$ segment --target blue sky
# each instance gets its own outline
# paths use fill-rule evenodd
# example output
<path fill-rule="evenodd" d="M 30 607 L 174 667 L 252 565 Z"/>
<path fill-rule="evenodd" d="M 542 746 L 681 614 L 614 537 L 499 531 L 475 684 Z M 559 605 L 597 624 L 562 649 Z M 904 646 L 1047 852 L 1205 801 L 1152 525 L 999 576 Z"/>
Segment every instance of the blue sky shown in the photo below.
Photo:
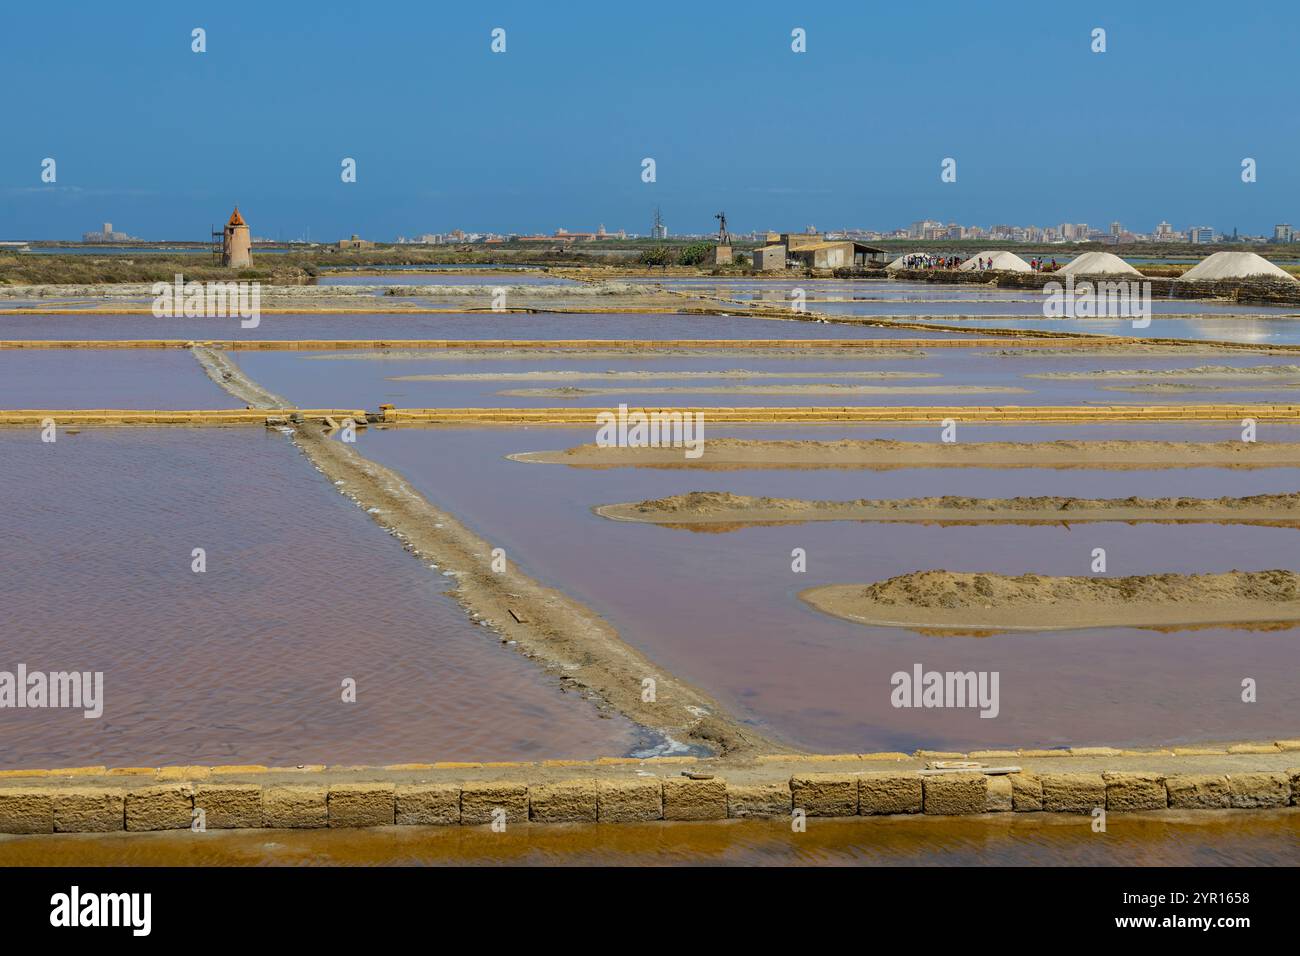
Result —
<path fill-rule="evenodd" d="M 258 236 L 331 240 L 355 232 L 375 239 L 452 229 L 549 232 L 557 228 L 647 231 L 656 204 L 673 232 L 705 232 L 724 208 L 734 230 L 901 226 L 928 217 L 971 224 L 1087 222 L 1150 230 L 1158 220 L 1259 233 L 1284 220 L 1300 225 L 1300 114 L 1294 98 L 1300 61 L 1300 8 L 1287 3 L 828 3 L 810 7 L 786 2 L 414 2 L 58 2 L 6 4 L 0 54 L 7 89 L 0 133 L 0 238 L 72 238 L 105 222 L 144 238 L 200 239 L 238 201 Z M 44 157 L 57 159 L 57 184 L 39 181 Z M 357 159 L 357 183 L 340 182 L 342 158 Z M 192 28 L 206 28 L 208 52 L 190 52 Z M 506 29 L 507 53 L 489 51 L 492 28 Z M 1092 28 L 1107 29 L 1107 52 L 1090 52 Z M 957 159 L 957 182 L 939 181 L 944 157 Z M 642 158 L 656 159 L 657 183 L 641 182 Z M 790 51 L 794 27 L 807 30 L 807 53 Z M 1258 181 L 1240 181 L 1244 157 L 1257 160 Z"/>

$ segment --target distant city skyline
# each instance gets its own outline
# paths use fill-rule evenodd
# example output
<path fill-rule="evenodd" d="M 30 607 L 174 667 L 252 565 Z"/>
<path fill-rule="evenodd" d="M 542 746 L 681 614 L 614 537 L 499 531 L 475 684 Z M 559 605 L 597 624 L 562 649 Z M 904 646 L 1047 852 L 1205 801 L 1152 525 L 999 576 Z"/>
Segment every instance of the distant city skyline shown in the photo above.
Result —
<path fill-rule="evenodd" d="M 1259 233 L 1222 229 L 1207 224 L 1191 225 L 1181 229 L 1162 219 L 1152 230 L 1130 229 L 1120 220 L 1112 220 L 1104 226 L 1066 222 L 1048 226 L 1009 223 L 984 226 L 937 219 L 915 220 L 907 226 L 880 230 L 869 226 L 841 226 L 822 230 L 810 223 L 801 230 L 779 227 L 732 231 L 738 239 L 759 238 L 780 232 L 801 231 L 880 239 L 932 241 L 963 241 L 985 239 L 1014 242 L 1094 242 L 1119 243 L 1148 242 L 1183 242 L 1205 244 L 1232 239 L 1281 243 L 1300 241 L 1291 223 L 1275 223 L 1270 230 Z M 636 239 L 664 239 L 713 235 L 716 230 L 701 232 L 672 232 L 657 207 L 649 230 L 642 232 L 624 228 L 610 229 L 602 221 L 593 231 L 559 226 L 548 233 L 529 233 L 518 230 L 464 229 L 459 227 L 441 232 L 420 232 L 409 235 L 358 237 L 370 242 L 432 244 L 509 240 L 546 242 Z M 100 230 L 82 232 L 80 240 L 87 243 L 132 242 L 205 241 L 204 237 L 139 237 L 114 229 L 111 222 L 105 222 Z M 316 236 L 275 237 L 255 234 L 254 242 L 310 242 L 332 244 L 337 240 Z M 45 241 L 75 241 L 73 237 L 59 237 Z"/>
<path fill-rule="evenodd" d="M 73 239 L 107 221 L 149 239 L 200 239 L 238 203 L 260 237 L 333 241 L 355 234 L 383 240 L 456 229 L 545 234 L 559 228 L 649 233 L 655 206 L 673 233 L 708 234 L 723 207 L 738 233 L 770 229 L 896 229 L 928 214 L 967 224 L 1080 222 L 1197 225 L 1261 236 L 1300 218 L 1300 130 L 1289 120 L 1300 22 L 1282 2 L 1264 2 L 1232 9 L 1196 0 L 1171 8 L 1098 4 L 1092 11 L 940 3 L 924 13 L 899 5 L 802 9 L 760 0 L 742 7 L 690 5 L 688 18 L 584 0 L 558 7 L 506 1 L 484 10 L 412 1 L 382 6 L 231 2 L 209 10 L 147 0 L 128 9 L 83 1 L 11 8 L 0 44 L 8 74 L 24 93 L 10 98 L 0 165 L 0 239 Z M 1106 52 L 1089 48 L 1094 28 L 1106 29 Z M 790 49 L 794 28 L 806 30 L 807 52 Z M 506 52 L 491 52 L 494 28 L 506 30 Z M 191 51 L 193 29 L 205 29 L 206 52 Z M 344 182 L 339 171 L 348 158 L 356 162 L 355 182 Z M 55 182 L 41 180 L 46 159 L 58 163 Z M 954 160 L 955 182 L 940 179 L 947 159 Z M 654 182 L 642 181 L 646 158 L 654 159 Z M 1249 158 L 1255 180 L 1242 179 Z"/>

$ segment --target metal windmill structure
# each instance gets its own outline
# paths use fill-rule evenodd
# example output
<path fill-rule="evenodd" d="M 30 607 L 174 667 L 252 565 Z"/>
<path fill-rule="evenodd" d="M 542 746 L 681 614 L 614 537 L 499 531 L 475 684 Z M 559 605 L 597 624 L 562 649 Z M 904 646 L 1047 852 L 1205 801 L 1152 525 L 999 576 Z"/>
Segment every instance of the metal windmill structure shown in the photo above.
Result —
<path fill-rule="evenodd" d="M 732 238 L 727 227 L 727 221 L 725 212 L 719 212 L 713 217 L 719 221 L 718 246 L 730 246 L 732 243 Z"/>

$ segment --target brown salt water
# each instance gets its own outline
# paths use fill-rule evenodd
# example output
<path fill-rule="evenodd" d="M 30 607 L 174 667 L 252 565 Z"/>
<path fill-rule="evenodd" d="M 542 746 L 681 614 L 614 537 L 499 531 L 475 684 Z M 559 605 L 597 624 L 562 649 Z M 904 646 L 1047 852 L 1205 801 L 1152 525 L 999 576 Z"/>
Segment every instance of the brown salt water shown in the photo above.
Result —
<path fill-rule="evenodd" d="M 76 350 L 0 350 L 0 409 L 68 409 L 85 408 L 170 409 L 229 408 L 243 405 L 210 380 L 191 354 L 180 350 L 120 350 L 110 351 Z"/>
<path fill-rule="evenodd" d="M 669 865 L 744 866 L 1294 866 L 1300 864 L 1300 809 L 1269 811 L 1112 814 L 1104 835 L 1092 832 L 1089 817 L 1010 813 L 962 818 L 905 817 L 811 820 L 805 833 L 793 833 L 787 820 L 734 820 L 693 823 L 511 826 L 498 834 L 485 827 L 392 827 L 375 829 L 173 832 L 0 837 L 0 866 L 150 866 L 345 865 L 413 866 L 470 865 L 551 866 L 646 866 Z"/>
<path fill-rule="evenodd" d="M 0 339 L 149 339 L 260 340 L 297 339 L 606 339 L 614 341 L 684 338 L 947 338 L 953 333 L 764 319 L 745 316 L 638 313 L 583 314 L 579 313 L 456 313 L 414 314 L 374 313 L 299 315 L 262 314 L 258 327 L 245 329 L 233 318 L 157 318 L 147 315 L 84 314 L 80 315 L 5 315 L 0 309 Z"/>
<path fill-rule="evenodd" d="M 643 739 L 623 718 L 600 719 L 597 710 L 475 624 L 445 592 L 448 579 L 407 553 L 366 514 L 316 473 L 287 438 L 261 429 L 167 429 L 89 429 L 44 445 L 25 431 L 0 430 L 0 481 L 8 505 L 0 511 L 0 600 L 4 620 L 0 671 L 103 671 L 104 714 L 96 720 L 70 709 L 0 709 L 0 769 L 93 765 L 144 766 L 199 763 L 364 764 L 432 760 L 582 758 L 625 753 Z M 192 572 L 192 550 L 206 549 L 206 573 Z M 356 680 L 356 703 L 341 701 L 343 679 Z"/>
<path fill-rule="evenodd" d="M 977 405 L 1147 404 L 1237 402 L 1300 402 L 1300 373 L 1233 378 L 1144 376 L 1117 378 L 1041 378 L 1043 374 L 1128 370 L 1160 372 L 1211 365 L 1241 368 L 1300 365 L 1286 355 L 1113 356 L 1082 352 L 1070 356 L 1002 355 L 986 349 L 931 349 L 919 357 L 665 357 L 649 362 L 643 357 L 576 359 L 548 356 L 537 367 L 575 373 L 562 380 L 529 380 L 520 376 L 520 363 L 473 358 L 349 357 L 347 352 L 236 352 L 230 356 L 255 381 L 304 407 L 376 407 L 385 401 L 401 407 L 524 407 L 676 405 L 722 406 L 913 405 Z M 1113 389 L 1152 383 L 1212 386 L 1217 390 L 1117 391 Z M 736 391 L 700 392 L 702 388 L 740 389 L 749 386 L 809 389 L 774 393 Z M 645 378 L 621 379 L 604 376 L 603 372 L 648 372 Z M 764 377 L 707 376 L 739 369 L 761 373 Z M 853 392 L 854 387 L 885 388 L 883 392 Z M 472 379 L 447 379 L 456 375 L 479 376 Z M 684 370 L 693 378 L 673 377 Z"/>
<path fill-rule="evenodd" d="M 1227 627 L 1169 633 L 1123 628 L 965 638 L 925 636 L 901 629 L 859 626 L 822 615 L 798 600 L 799 591 L 820 584 L 873 581 L 920 569 L 1088 575 L 1094 547 L 1107 549 L 1109 575 L 1294 568 L 1298 542 L 1294 529 L 1219 525 L 937 526 L 853 522 L 746 528 L 718 536 L 609 521 L 591 514 L 592 505 L 712 489 L 779 496 L 842 498 L 953 494 L 1230 495 L 1295 489 L 1289 470 L 1235 471 L 1212 469 L 1136 472 L 1022 470 L 774 471 L 713 473 L 631 468 L 588 470 L 501 460 L 510 452 L 559 448 L 594 439 L 594 429 L 467 430 L 402 428 L 367 433 L 358 451 L 401 472 L 431 499 L 461 517 L 528 572 L 591 605 L 655 662 L 714 694 L 724 705 L 788 742 L 821 751 L 1163 743 L 1212 739 L 1247 739 L 1294 732 L 1294 712 L 1300 701 L 1300 628 L 1268 632 Z M 891 675 L 917 664 L 939 671 L 995 670 L 1001 674 L 999 716 L 982 719 L 974 709 L 895 709 L 890 703 Z M 1222 438 L 1212 426 L 1036 430 L 1036 438 Z M 926 430 L 807 428 L 805 438 L 916 436 Z M 971 429 L 966 439 L 1026 440 L 1026 429 Z M 715 428 L 710 436 L 789 437 L 795 430 Z M 1241 681 L 1249 677 L 1261 683 L 1258 703 L 1242 704 Z M 795 547 L 807 552 L 807 573 L 790 570 Z"/>

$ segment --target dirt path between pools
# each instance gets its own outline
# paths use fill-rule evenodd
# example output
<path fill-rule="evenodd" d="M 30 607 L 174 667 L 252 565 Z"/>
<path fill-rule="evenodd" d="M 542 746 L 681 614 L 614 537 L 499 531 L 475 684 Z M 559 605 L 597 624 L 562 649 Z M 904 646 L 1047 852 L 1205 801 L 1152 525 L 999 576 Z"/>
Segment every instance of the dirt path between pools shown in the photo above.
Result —
<path fill-rule="evenodd" d="M 491 570 L 493 546 L 447 512 L 432 505 L 399 474 L 359 455 L 353 447 L 330 439 L 319 425 L 300 423 L 292 427 L 294 443 L 337 489 L 362 507 L 406 549 L 456 585 L 451 594 L 477 620 L 559 678 L 568 687 L 585 691 L 598 708 L 609 708 L 677 742 L 705 747 L 722 755 L 756 754 L 790 750 L 739 722 L 703 692 L 653 664 L 647 657 L 623 641 L 613 626 L 583 604 L 519 571 L 507 556 L 502 573 Z M 232 363 L 212 362 L 222 372 L 213 379 L 239 397 L 271 396 Z M 646 695 L 645 679 L 654 679 L 653 695 Z"/>
<path fill-rule="evenodd" d="M 1122 626 L 1160 628 L 1300 622 L 1300 575 L 1288 570 L 1191 575 L 1163 574 L 1114 578 L 1090 577 L 1054 577 L 1026 574 L 1016 577 L 990 573 L 965 573 L 932 570 L 909 573 L 869 585 L 843 584 L 814 587 L 801 592 L 800 598 L 821 612 L 862 624 L 939 631 L 1040 631 Z"/>
<path fill-rule="evenodd" d="M 771 468 L 860 468 L 879 469 L 923 467 L 1134 469 L 1199 467 L 1260 468 L 1300 466 L 1300 443 L 1127 441 L 1123 440 L 1031 442 L 913 442 L 849 439 L 833 441 L 765 440 L 706 438 L 701 458 L 685 460 L 679 447 L 602 447 L 590 443 L 561 450 L 517 453 L 509 456 L 512 460 L 593 468 L 630 466 L 729 470 Z"/>
<path fill-rule="evenodd" d="M 1086 521 L 1271 523 L 1300 526 L 1300 493 L 1255 495 L 1250 497 L 1089 499 L 1056 496 L 1018 497 L 1005 499 L 950 496 L 887 500 L 865 499 L 838 501 L 759 497 L 717 492 L 693 492 L 633 503 L 605 504 L 594 509 L 597 514 L 615 520 L 650 523 L 675 527 L 702 525 L 734 525 L 842 520 L 948 522 L 1036 522 L 1069 523 Z"/>
<path fill-rule="evenodd" d="M 567 685 L 587 691 L 599 706 L 607 706 L 640 724 L 681 742 L 705 746 L 724 754 L 773 751 L 777 745 L 733 718 L 703 692 L 663 670 L 622 640 L 616 630 L 587 606 L 519 571 L 507 556 L 503 572 L 492 571 L 493 545 L 464 526 L 458 519 L 428 502 L 399 474 L 359 455 L 351 446 L 328 439 L 317 425 L 298 425 L 294 441 L 318 469 L 422 561 L 436 562 L 436 572 L 455 580 L 454 598 L 501 637 L 554 673 Z M 643 680 L 654 679 L 654 701 L 643 700 Z"/>

